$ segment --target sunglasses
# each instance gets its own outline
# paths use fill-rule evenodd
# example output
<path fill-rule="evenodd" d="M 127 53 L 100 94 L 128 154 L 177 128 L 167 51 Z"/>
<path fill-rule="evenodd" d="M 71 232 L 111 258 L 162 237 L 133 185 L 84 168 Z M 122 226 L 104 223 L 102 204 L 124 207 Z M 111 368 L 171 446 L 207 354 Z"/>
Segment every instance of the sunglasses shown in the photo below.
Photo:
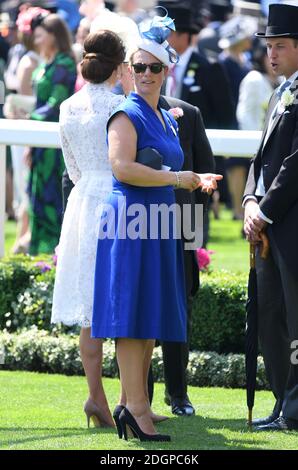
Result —
<path fill-rule="evenodd" d="M 132 64 L 133 69 L 136 74 L 145 73 L 148 67 L 153 74 L 159 74 L 165 66 L 164 64 L 160 63 L 153 63 L 149 64 L 139 63 L 134 63 L 136 64 Z"/>

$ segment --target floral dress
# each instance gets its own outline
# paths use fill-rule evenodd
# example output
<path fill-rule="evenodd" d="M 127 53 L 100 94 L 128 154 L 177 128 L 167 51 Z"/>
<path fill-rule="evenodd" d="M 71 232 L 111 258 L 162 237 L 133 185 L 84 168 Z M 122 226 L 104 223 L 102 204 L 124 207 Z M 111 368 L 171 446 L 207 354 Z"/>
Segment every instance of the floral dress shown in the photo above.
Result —
<path fill-rule="evenodd" d="M 30 254 L 35 255 L 41 253 L 52 253 L 59 240 L 62 220 L 62 193 L 61 182 L 64 165 L 61 149 L 47 148 L 32 148 L 32 164 L 29 179 L 28 192 L 30 200 L 29 213 L 31 235 Z M 57 122 L 59 118 L 59 107 L 63 101 L 73 94 L 76 77 L 76 66 L 74 60 L 64 53 L 58 53 L 51 63 L 40 65 L 33 74 L 33 84 L 37 98 L 37 105 L 30 117 L 32 120 Z"/>

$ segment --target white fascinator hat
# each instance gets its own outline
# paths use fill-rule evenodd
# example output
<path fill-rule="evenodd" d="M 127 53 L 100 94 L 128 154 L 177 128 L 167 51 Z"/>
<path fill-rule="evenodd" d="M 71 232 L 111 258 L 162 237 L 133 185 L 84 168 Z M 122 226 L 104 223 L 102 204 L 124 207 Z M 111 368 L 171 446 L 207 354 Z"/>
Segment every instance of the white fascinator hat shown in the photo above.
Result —
<path fill-rule="evenodd" d="M 139 49 L 145 50 L 158 58 L 161 62 L 167 66 L 178 62 L 179 58 L 177 53 L 170 45 L 167 40 L 167 39 L 171 32 L 176 30 L 174 20 L 168 16 L 167 10 L 165 8 L 166 14 L 164 17 L 156 16 L 148 23 L 140 24 L 140 39 L 135 43 L 134 52 Z"/>

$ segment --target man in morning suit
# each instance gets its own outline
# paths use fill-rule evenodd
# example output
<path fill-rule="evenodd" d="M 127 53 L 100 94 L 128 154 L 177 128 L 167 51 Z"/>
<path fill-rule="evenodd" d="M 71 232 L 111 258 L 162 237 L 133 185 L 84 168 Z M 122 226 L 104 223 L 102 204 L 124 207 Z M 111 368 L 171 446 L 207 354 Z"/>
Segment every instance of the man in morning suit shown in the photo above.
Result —
<path fill-rule="evenodd" d="M 256 265 L 258 296 L 258 312 L 259 338 L 268 379 L 276 401 L 272 414 L 266 418 L 253 421 L 258 431 L 287 430 L 298 429 L 298 372 L 297 357 L 294 353 L 297 348 L 298 330 L 298 188 L 297 180 L 298 170 L 298 107 L 297 103 L 298 81 L 298 7 L 284 4 L 270 4 L 267 32 L 256 35 L 266 39 L 269 60 L 276 75 L 285 77 L 284 81 L 271 97 L 260 147 L 251 165 L 244 195 L 245 219 L 244 229 L 248 241 L 256 245 Z M 269 238 L 270 248 L 269 256 L 264 260 L 260 257 L 259 251 L 260 231 L 265 231 Z"/>
<path fill-rule="evenodd" d="M 211 128 L 228 128 L 232 126 L 233 118 L 233 112 L 228 83 L 221 66 L 217 64 L 211 64 L 191 46 L 192 35 L 198 32 L 198 25 L 193 22 L 191 7 L 186 9 L 186 2 L 177 3 L 172 1 L 161 1 L 157 4 L 165 7 L 175 20 L 176 31 L 169 36 L 169 42 L 179 54 L 179 62 L 175 66 L 175 70 L 170 70 L 165 89 L 166 97 L 161 98 L 161 106 L 167 109 L 171 107 L 181 107 L 184 112 L 184 116 L 178 120 L 179 134 L 185 157 L 183 169 L 198 172 L 214 172 L 215 164 L 205 130 L 204 125 Z M 188 365 L 189 343 L 176 343 L 162 342 L 165 383 L 165 402 L 171 406 L 173 414 L 180 415 L 193 415 L 195 411 L 187 394 L 186 370 Z M 188 327 L 188 339 L 190 326 L 192 299 L 199 286 L 199 273 L 194 252 L 184 250 L 185 275 L 187 299 Z M 175 191 L 176 195 L 176 201 L 181 205 L 183 214 L 183 204 L 203 203 L 206 214 L 208 198 L 199 191 L 194 192 L 192 196 L 184 190 Z M 175 97 L 182 98 L 182 102 Z"/>
<path fill-rule="evenodd" d="M 192 44 L 193 37 L 199 32 L 198 24 L 194 22 L 191 4 L 189 8 L 185 7 L 189 2 L 181 2 L 177 3 L 172 1 L 159 1 L 158 4 L 165 7 L 171 17 L 175 19 L 175 23 L 176 31 L 172 31 L 168 39 L 171 46 L 176 50 L 179 55 L 179 62 L 170 69 L 164 92 L 165 96 L 170 96 L 178 98 L 199 108 L 203 119 L 204 124 L 207 129 L 229 129 L 233 128 L 235 120 L 235 115 L 230 87 L 227 77 L 222 66 L 218 62 L 210 63 Z"/>
<path fill-rule="evenodd" d="M 173 414 L 180 415 L 192 415 L 195 411 L 187 395 L 187 388 L 186 371 L 188 363 L 189 353 L 189 339 L 192 303 L 192 299 L 199 287 L 199 272 L 195 252 L 184 249 L 184 266 L 187 301 L 188 343 L 166 342 L 162 342 L 165 383 L 165 402 L 171 406 Z M 180 141 L 184 154 L 184 160 L 183 171 L 193 171 L 198 173 L 215 172 L 215 164 L 211 148 L 207 138 L 201 114 L 198 108 L 178 99 L 161 96 L 160 101 L 160 106 L 168 111 L 171 108 L 180 107 L 183 111 L 183 116 L 178 119 L 179 135 Z M 205 210 L 207 210 L 207 203 L 208 197 L 200 191 L 195 191 L 191 193 L 186 190 L 180 189 L 175 191 L 176 201 L 181 208 L 181 212 L 183 217 L 183 204 L 203 204 Z"/>

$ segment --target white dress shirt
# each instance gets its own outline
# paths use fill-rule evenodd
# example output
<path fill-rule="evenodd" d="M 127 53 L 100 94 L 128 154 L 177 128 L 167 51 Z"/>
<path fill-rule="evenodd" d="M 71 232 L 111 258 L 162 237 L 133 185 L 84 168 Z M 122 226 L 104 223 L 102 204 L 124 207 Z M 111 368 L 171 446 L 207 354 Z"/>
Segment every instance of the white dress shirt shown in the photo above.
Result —
<path fill-rule="evenodd" d="M 171 76 L 171 70 L 166 83 L 166 96 L 170 96 L 178 98 L 181 96 L 181 91 L 183 83 L 183 78 L 188 64 L 191 56 L 195 49 L 191 46 L 186 49 L 184 53 L 179 56 L 179 62 L 171 67 L 173 71 L 174 76 L 175 77 Z M 175 82 L 175 86 L 174 83 L 172 83 Z"/>

